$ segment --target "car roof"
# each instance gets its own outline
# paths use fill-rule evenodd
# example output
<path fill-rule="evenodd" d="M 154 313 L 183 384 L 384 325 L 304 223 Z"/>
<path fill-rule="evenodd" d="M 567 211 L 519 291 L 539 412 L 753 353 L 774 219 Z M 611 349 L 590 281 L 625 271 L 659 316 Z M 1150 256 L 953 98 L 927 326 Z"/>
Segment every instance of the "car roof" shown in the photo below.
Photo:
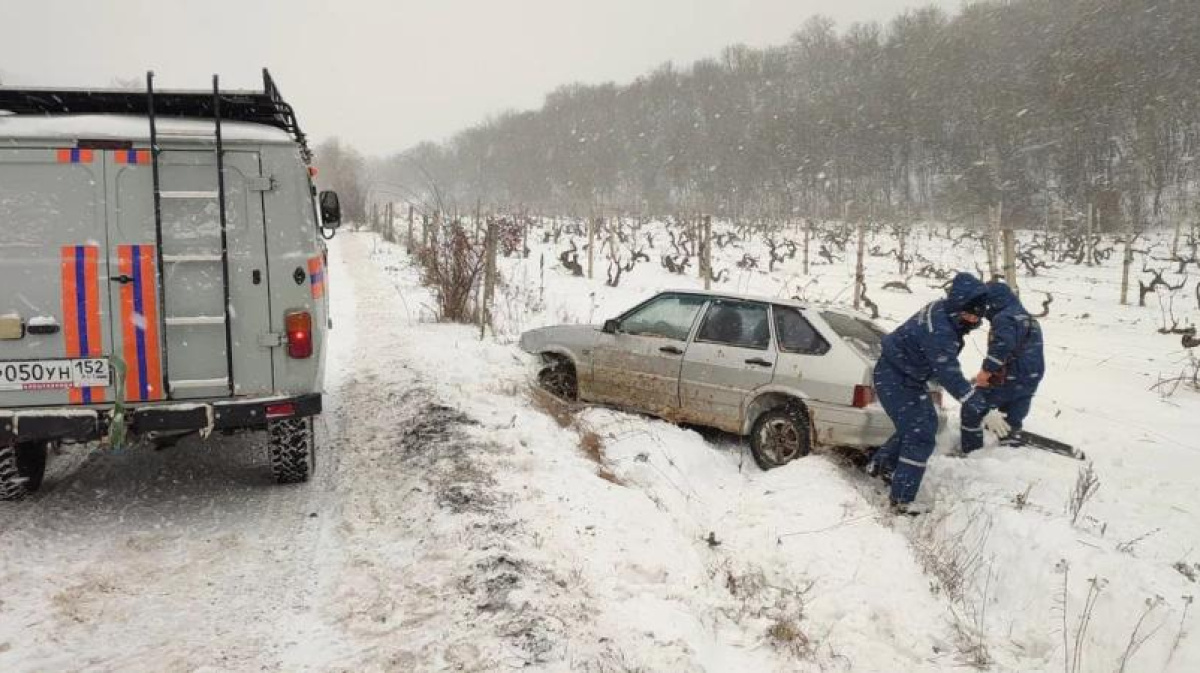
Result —
<path fill-rule="evenodd" d="M 790 298 L 780 297 L 768 297 L 763 295 L 723 292 L 690 288 L 674 288 L 661 291 L 659 294 L 673 293 L 680 294 L 690 294 L 717 298 L 775 304 L 807 310 L 815 310 L 828 311 L 857 318 L 869 320 L 867 315 L 855 310 L 836 306 L 816 306 Z"/>

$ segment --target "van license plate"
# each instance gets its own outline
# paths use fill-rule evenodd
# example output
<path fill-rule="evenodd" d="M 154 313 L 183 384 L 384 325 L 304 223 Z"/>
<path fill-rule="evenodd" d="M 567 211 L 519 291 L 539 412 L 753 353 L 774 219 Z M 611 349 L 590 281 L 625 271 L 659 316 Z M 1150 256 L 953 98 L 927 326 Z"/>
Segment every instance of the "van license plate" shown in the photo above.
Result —
<path fill-rule="evenodd" d="M 104 358 L 89 358 L 85 359 L 65 359 L 10 361 L 0 361 L 0 390 L 48 390 L 90 387 L 108 387 L 110 383 L 110 368 L 108 360 Z"/>

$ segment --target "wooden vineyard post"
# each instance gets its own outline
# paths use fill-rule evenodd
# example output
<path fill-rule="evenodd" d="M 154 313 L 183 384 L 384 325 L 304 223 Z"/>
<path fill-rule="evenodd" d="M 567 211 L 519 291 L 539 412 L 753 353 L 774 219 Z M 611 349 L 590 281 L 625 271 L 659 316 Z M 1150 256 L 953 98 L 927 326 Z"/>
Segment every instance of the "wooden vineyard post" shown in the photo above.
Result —
<path fill-rule="evenodd" d="M 989 281 L 999 276 L 999 269 L 996 233 L 997 222 L 1003 215 L 993 208 L 989 208 L 985 234 L 985 249 L 987 257 L 988 271 L 988 276 L 985 280 Z"/>
<path fill-rule="evenodd" d="M 861 220 L 858 224 L 858 242 L 856 262 L 855 281 L 853 297 L 853 306 L 856 310 L 860 310 L 863 290 L 865 286 L 864 254 L 865 250 L 865 228 L 864 224 Z"/>
<path fill-rule="evenodd" d="M 394 243 L 396 238 L 395 227 L 394 229 L 395 213 L 395 204 L 389 200 L 386 207 L 387 231 L 386 239 L 390 242 Z"/>
<path fill-rule="evenodd" d="M 1089 202 L 1087 212 L 1087 225 L 1086 238 L 1084 244 L 1084 251 L 1086 259 L 1086 265 L 1090 267 L 1093 266 L 1093 243 L 1092 245 L 1094 226 L 1094 219 L 1095 213 L 1093 204 Z"/>
<path fill-rule="evenodd" d="M 701 272 L 703 279 L 705 291 L 711 288 L 711 215 L 704 215 L 702 220 L 701 245 Z"/>
<path fill-rule="evenodd" d="M 522 215 L 522 221 L 521 225 L 522 233 L 522 243 L 521 258 L 527 258 L 529 253 L 528 241 L 528 237 L 530 226 L 530 218 L 526 215 Z"/>
<path fill-rule="evenodd" d="M 588 218 L 588 246 L 587 269 L 587 278 L 593 279 L 594 255 L 596 228 L 600 218 L 596 217 Z"/>
<path fill-rule="evenodd" d="M 481 199 L 477 199 L 474 222 L 475 242 L 479 243 L 481 239 L 485 234 L 483 227 L 481 212 Z"/>
<path fill-rule="evenodd" d="M 608 239 L 609 257 L 618 267 L 620 263 L 618 256 L 618 238 L 616 230 L 619 225 L 619 220 L 614 218 L 609 220 L 608 227 Z"/>
<path fill-rule="evenodd" d="M 408 224 L 406 244 L 410 252 L 414 244 L 414 206 L 410 203 L 408 207 Z"/>
<path fill-rule="evenodd" d="M 484 338 L 486 328 L 491 321 L 491 307 L 493 303 L 496 277 L 496 227 L 494 218 L 489 217 L 484 228 L 484 252 L 485 256 L 484 277 L 482 292 L 482 299 L 479 310 L 480 330 L 480 340 Z"/>
<path fill-rule="evenodd" d="M 1128 304 L 1129 275 L 1133 257 L 1132 246 L 1134 235 L 1133 227 L 1131 226 L 1125 241 L 1122 269 L 1122 276 L 1120 294 L 1120 304 L 1124 306 Z"/>
<path fill-rule="evenodd" d="M 1015 263 L 1015 235 L 1012 227 L 1006 227 L 1002 229 L 1003 245 L 1003 270 L 1006 281 L 1014 293 L 1019 295 Z"/>
<path fill-rule="evenodd" d="M 805 276 L 809 276 L 809 253 L 810 249 L 811 229 L 812 222 L 810 218 L 805 218 L 804 222 L 803 237 L 803 272 Z"/>

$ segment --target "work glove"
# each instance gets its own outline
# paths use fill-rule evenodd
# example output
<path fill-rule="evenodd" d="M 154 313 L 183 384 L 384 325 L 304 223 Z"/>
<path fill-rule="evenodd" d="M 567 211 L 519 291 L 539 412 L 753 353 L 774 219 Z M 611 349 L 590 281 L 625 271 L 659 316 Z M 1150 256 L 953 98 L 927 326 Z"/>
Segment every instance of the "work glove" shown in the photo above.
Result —
<path fill-rule="evenodd" d="M 1006 437 L 1011 431 L 1011 427 L 1004 415 L 997 410 L 993 409 L 984 416 L 983 425 L 986 430 L 998 437 Z"/>

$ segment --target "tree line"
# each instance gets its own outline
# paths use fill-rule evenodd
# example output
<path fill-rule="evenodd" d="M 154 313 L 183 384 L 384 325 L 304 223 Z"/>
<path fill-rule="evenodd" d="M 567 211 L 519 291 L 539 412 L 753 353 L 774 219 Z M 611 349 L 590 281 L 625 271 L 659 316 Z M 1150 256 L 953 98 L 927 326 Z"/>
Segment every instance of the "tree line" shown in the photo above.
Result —
<path fill-rule="evenodd" d="M 839 32 L 830 19 L 809 19 L 787 44 L 760 49 L 737 46 L 683 68 L 667 64 L 628 84 L 567 85 L 549 94 L 540 110 L 508 112 L 461 132 L 444 144 L 423 143 L 374 166 L 372 179 L 415 197 L 468 210 L 477 204 L 580 213 L 617 210 L 651 215 L 701 211 L 732 218 L 836 217 L 851 213 L 867 216 L 966 220 L 999 211 L 1008 225 L 1027 226 L 1077 219 L 1092 206 L 1103 228 L 1151 226 L 1167 218 L 1190 218 L 1200 204 L 1196 158 L 1200 134 L 1200 14 L 1193 0 L 992 0 L 972 3 L 953 16 L 933 7 L 905 12 L 886 23 L 859 23 Z"/>

